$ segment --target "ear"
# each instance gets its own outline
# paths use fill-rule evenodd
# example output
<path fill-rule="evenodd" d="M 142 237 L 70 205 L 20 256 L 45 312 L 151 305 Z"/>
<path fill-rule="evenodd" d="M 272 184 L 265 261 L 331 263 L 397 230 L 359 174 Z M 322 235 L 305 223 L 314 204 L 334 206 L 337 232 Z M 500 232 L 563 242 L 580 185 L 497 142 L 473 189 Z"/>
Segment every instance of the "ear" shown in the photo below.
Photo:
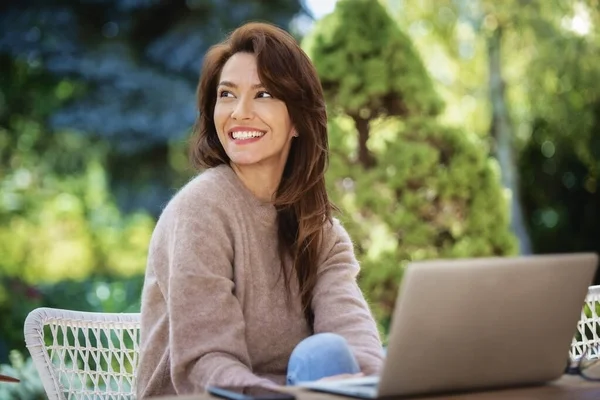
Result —
<path fill-rule="evenodd" d="M 292 137 L 299 137 L 299 135 L 295 128 L 292 128 L 290 132 Z"/>

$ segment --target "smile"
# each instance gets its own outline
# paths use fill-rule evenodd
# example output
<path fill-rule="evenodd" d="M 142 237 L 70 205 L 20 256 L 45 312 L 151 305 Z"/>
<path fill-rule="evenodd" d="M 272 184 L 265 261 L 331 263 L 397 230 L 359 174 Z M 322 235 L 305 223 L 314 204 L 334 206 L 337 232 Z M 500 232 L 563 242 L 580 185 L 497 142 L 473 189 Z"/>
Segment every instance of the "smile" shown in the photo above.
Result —
<path fill-rule="evenodd" d="M 235 140 L 246 140 L 259 138 L 265 135 L 265 132 L 259 131 L 235 131 L 229 133 L 230 138 L 234 139 Z"/>

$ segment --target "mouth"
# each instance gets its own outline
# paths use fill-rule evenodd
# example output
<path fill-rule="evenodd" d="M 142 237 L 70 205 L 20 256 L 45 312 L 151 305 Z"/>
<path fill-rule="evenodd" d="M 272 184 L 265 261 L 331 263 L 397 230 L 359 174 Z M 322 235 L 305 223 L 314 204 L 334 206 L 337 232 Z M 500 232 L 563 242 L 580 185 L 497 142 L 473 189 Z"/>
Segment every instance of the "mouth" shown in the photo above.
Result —
<path fill-rule="evenodd" d="M 253 130 L 250 130 L 246 131 L 230 131 L 228 134 L 229 138 L 235 141 L 243 141 L 250 140 L 254 139 L 255 140 L 260 138 L 266 134 L 266 132 L 265 131 Z"/>

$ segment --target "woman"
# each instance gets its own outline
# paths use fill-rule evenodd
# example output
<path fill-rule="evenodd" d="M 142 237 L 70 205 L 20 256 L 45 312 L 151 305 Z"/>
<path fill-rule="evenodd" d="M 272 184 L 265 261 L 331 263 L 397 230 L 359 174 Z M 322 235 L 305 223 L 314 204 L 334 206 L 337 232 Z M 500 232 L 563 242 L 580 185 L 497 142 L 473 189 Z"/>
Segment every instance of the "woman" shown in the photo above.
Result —
<path fill-rule="evenodd" d="M 200 114 L 191 145 L 191 157 L 196 166 L 204 170 L 177 193 L 162 212 L 151 240 L 142 301 L 141 358 L 138 370 L 138 397 L 198 392 L 208 385 L 275 385 L 358 373 L 377 374 L 383 357 L 376 325 L 356 281 L 359 268 L 348 233 L 331 215 L 332 209 L 325 187 L 324 176 L 328 158 L 327 119 L 322 89 L 313 64 L 288 33 L 269 24 L 251 23 L 238 28 L 222 43 L 211 48 L 206 55 L 198 88 L 198 106 Z"/>

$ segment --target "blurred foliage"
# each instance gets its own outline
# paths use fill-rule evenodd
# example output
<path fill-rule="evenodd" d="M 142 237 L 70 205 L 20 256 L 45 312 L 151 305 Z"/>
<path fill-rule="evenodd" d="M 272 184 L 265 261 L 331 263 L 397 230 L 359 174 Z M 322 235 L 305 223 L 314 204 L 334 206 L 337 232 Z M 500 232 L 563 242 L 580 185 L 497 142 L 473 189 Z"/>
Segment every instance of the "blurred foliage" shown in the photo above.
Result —
<path fill-rule="evenodd" d="M 60 79 L 77 79 L 86 90 L 73 101 L 63 102 L 48 115 L 47 126 L 53 130 L 76 130 L 82 136 L 96 139 L 111 147 L 104 166 L 109 187 L 122 211 L 133 212 L 142 207 L 156 217 L 174 192 L 192 173 L 187 163 L 172 163 L 172 153 L 184 145 L 191 126 L 196 119 L 195 90 L 204 53 L 211 45 L 221 40 L 224 34 L 250 19 L 267 20 L 286 27 L 294 16 L 303 12 L 300 0 L 180 0 L 168 1 L 146 0 L 30 0 L 6 2 L 0 6 L 0 52 L 31 65 L 42 68 Z M 62 95 L 75 90 L 68 81 L 59 88 Z"/>
<path fill-rule="evenodd" d="M 25 316 L 33 307 L 50 304 L 71 309 L 75 298 L 79 309 L 94 308 L 86 296 L 94 294 L 90 289 L 99 281 L 139 276 L 144 271 L 147 246 L 155 220 L 144 211 L 123 215 L 116 206 L 108 189 L 104 167 L 106 163 L 106 146 L 74 132 L 48 130 L 46 119 L 54 109 L 78 94 L 76 89 L 65 91 L 66 86 L 77 88 L 78 82 L 58 80 L 44 71 L 21 61 L 2 56 L 0 60 L 0 68 L 3 72 L 0 82 L 3 104 L 0 114 L 0 249 L 0 313 L 5 316 L 1 321 L 0 359 L 5 359 L 8 349 L 15 348 L 24 349 L 22 329 Z M 121 311 L 138 300 L 135 296 L 120 296 L 125 300 L 113 308 L 106 301 L 110 296 L 106 295 L 101 305 Z M 125 281 L 110 283 L 119 286 L 127 285 Z M 120 295 L 115 295 L 112 301 L 118 301 Z"/>
<path fill-rule="evenodd" d="M 25 359 L 21 352 L 14 350 L 10 352 L 10 364 L 0 364 L 0 373 L 21 380 L 17 383 L 4 383 L 0 384 L 0 399 L 21 400 L 42 400 L 47 399 L 43 386 L 31 358 Z"/>
<path fill-rule="evenodd" d="M 597 61 L 600 44 L 600 2 L 596 0 L 543 0 L 494 2 L 490 0 L 425 0 L 417 2 L 387 0 L 385 2 L 400 25 L 406 28 L 448 105 L 442 117 L 445 121 L 471 129 L 494 146 L 490 136 L 490 105 L 486 88 L 489 83 L 485 45 L 487 37 L 498 29 L 502 30 L 502 66 L 511 121 L 515 127 L 513 145 L 518 155 L 517 164 L 520 177 L 521 200 L 535 253 L 548 253 L 583 251 L 600 251 L 600 229 L 596 222 L 600 217 L 600 207 L 598 182 L 600 171 L 600 65 Z M 594 281 L 600 284 L 600 275 Z"/>
<path fill-rule="evenodd" d="M 0 200 L 0 251 L 3 256 L 0 262 L 0 269 L 6 277 L 20 277 L 27 283 L 58 281 L 66 278 L 81 279 L 93 273 L 117 273 L 125 276 L 143 272 L 147 242 L 153 226 L 153 219 L 142 212 L 123 216 L 114 203 L 108 190 L 104 168 L 107 147 L 72 132 L 53 132 L 46 130 L 45 119 L 53 108 L 69 98 L 61 94 L 61 89 L 68 81 L 55 82 L 42 71 L 19 61 L 13 62 L 4 57 L 0 61 L 4 73 L 0 86 L 5 102 L 4 112 L 0 114 L 0 159 L 2 196 Z M 45 107 L 38 107 L 37 102 L 43 103 Z M 2 299 L 7 293 L 0 293 Z"/>
<path fill-rule="evenodd" d="M 532 137 L 522 151 L 520 166 L 523 172 L 523 185 L 525 189 L 522 201 L 529 214 L 532 237 L 536 250 L 541 253 L 592 251 L 600 252 L 600 224 L 600 190 L 598 183 L 600 176 L 600 112 L 598 112 L 591 137 L 575 142 L 568 138 L 560 138 L 561 134 L 545 120 L 539 119 L 533 125 Z M 578 150 L 579 146 L 587 146 L 588 157 L 583 158 Z"/>
<path fill-rule="evenodd" d="M 319 73 L 325 76 L 324 87 L 331 108 L 336 116 L 330 123 L 331 163 L 328 175 L 332 197 L 345 212 L 343 219 L 355 242 L 362 266 L 361 283 L 385 331 L 394 306 L 402 269 L 408 261 L 438 258 L 451 258 L 513 254 L 517 251 L 515 237 L 510 233 L 507 200 L 500 183 L 498 165 L 489 155 L 484 143 L 474 134 L 438 123 L 436 116 L 443 108 L 418 54 L 413 49 L 410 41 L 380 4 L 366 0 L 339 0 L 333 13 L 319 21 L 306 40 L 307 51 L 314 61 Z M 387 95 L 392 102 L 401 100 L 404 105 L 396 108 L 383 102 Z M 360 147 L 366 145 L 369 158 L 360 155 L 366 151 Z M 392 43 L 393 51 L 388 52 L 387 43 Z M 358 99 L 357 104 L 348 98 Z"/>
<path fill-rule="evenodd" d="M 596 60 L 600 50 L 600 39 L 597 28 L 587 32 L 587 23 L 597 27 L 600 22 L 599 3 L 594 1 L 575 3 L 561 16 L 556 13 L 545 12 L 546 29 L 535 29 L 536 57 L 531 59 L 530 67 L 537 72 L 526 77 L 529 87 L 528 97 L 531 105 L 529 130 L 527 140 L 523 142 L 519 167 L 523 175 L 522 186 L 524 190 L 522 201 L 529 217 L 530 230 L 537 252 L 546 253 L 584 251 L 600 251 L 600 195 L 600 66 Z M 596 283 L 600 283 L 600 275 L 596 275 Z M 560 55 L 555 51 L 561 48 Z"/>

